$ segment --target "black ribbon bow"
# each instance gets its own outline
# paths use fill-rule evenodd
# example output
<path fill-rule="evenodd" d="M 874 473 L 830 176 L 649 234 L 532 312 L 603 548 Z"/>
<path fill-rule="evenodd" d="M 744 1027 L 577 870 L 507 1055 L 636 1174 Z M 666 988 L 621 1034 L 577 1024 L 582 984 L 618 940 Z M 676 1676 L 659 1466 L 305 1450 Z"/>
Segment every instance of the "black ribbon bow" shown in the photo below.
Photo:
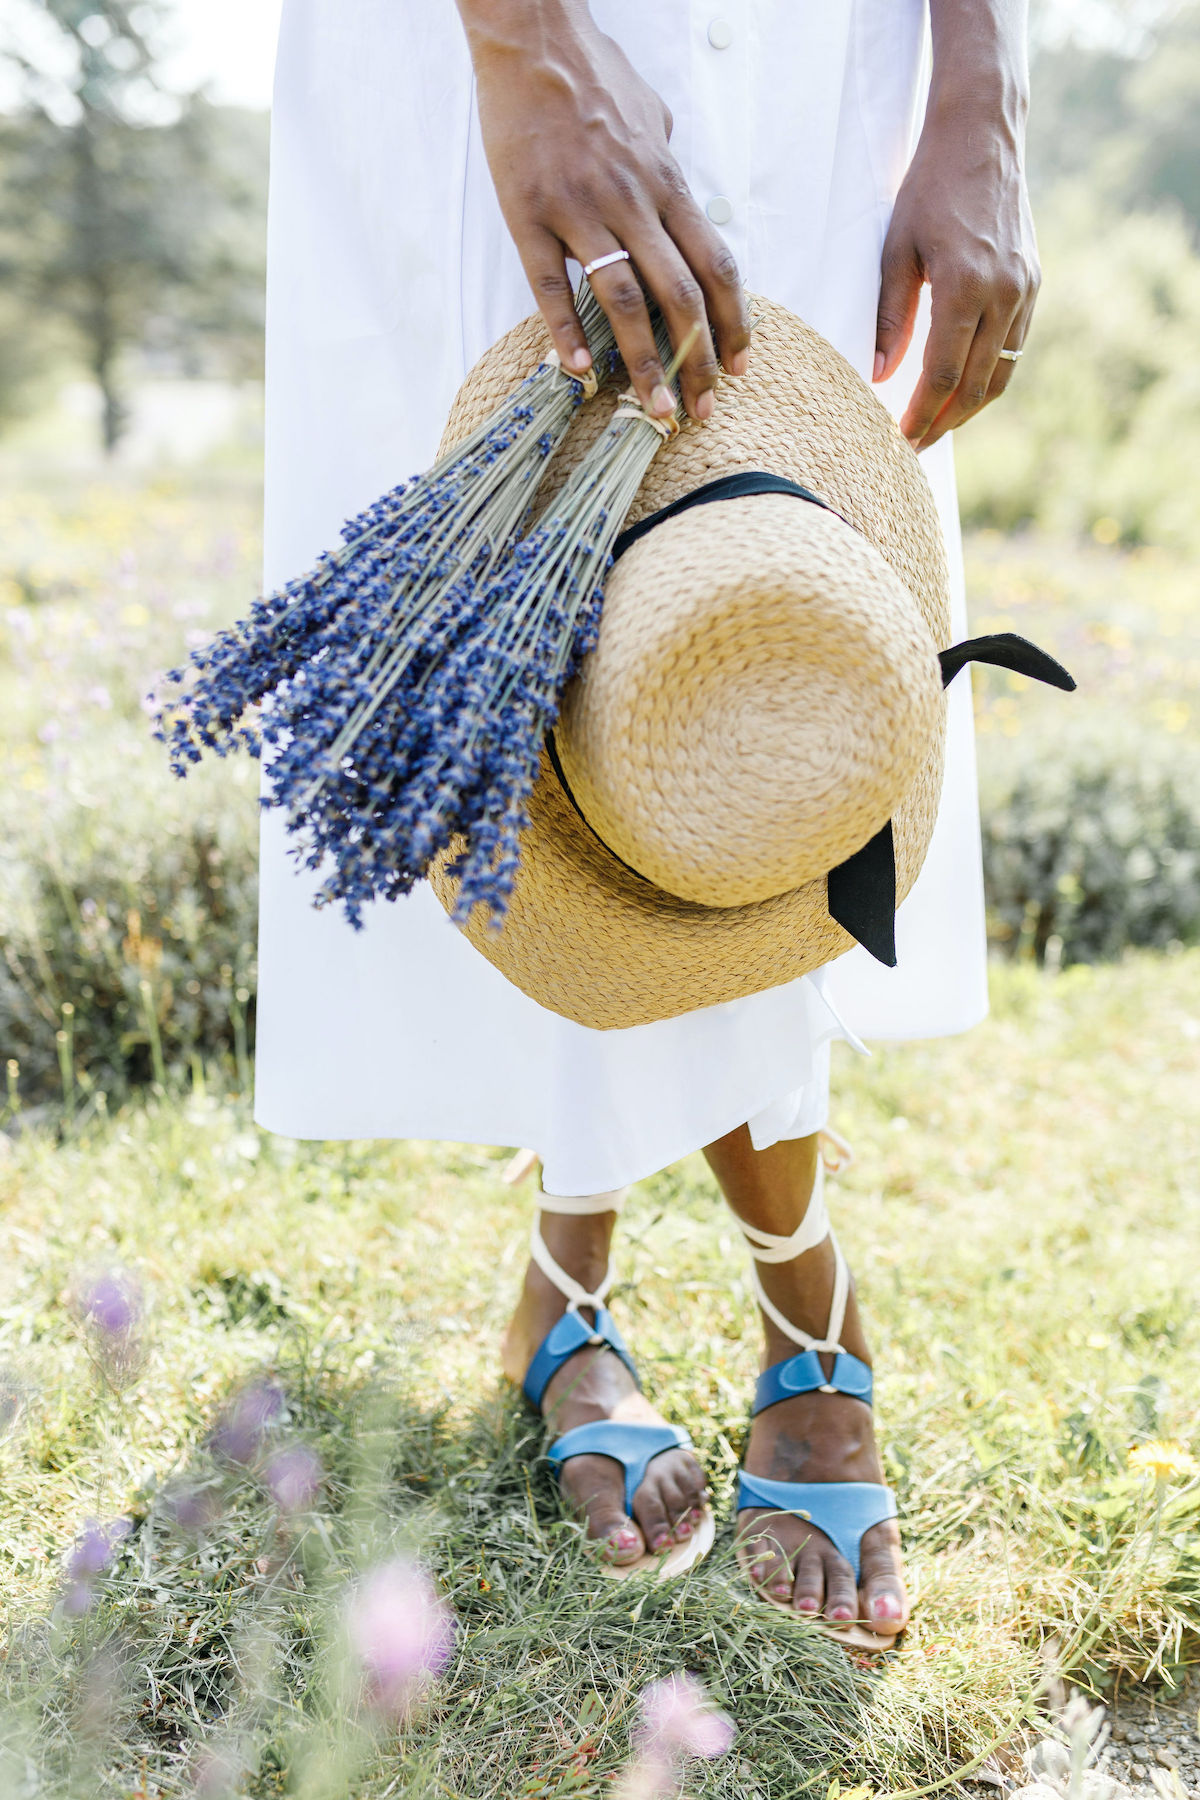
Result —
<path fill-rule="evenodd" d="M 829 873 L 827 883 L 829 915 L 855 938 L 873 957 L 890 968 L 897 964 L 895 941 L 896 878 L 893 828 L 890 820 L 865 846 Z M 1073 691 L 1077 685 L 1066 669 L 1044 650 L 1015 633 L 997 633 L 966 640 L 938 653 L 944 689 L 970 661 L 1006 668 L 1066 691 Z"/>

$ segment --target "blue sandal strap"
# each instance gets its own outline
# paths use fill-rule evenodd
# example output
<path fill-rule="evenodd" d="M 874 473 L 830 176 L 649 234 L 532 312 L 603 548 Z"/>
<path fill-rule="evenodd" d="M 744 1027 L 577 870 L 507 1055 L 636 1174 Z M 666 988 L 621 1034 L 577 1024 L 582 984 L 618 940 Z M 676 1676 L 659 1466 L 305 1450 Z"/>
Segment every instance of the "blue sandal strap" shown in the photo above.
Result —
<path fill-rule="evenodd" d="M 866 1532 L 880 1522 L 898 1516 L 894 1493 L 880 1484 L 861 1482 L 787 1483 L 754 1476 L 742 1471 L 739 1484 L 737 1509 L 763 1508 L 792 1514 L 809 1522 L 826 1535 L 853 1569 L 856 1583 L 861 1575 L 861 1541 Z"/>
<path fill-rule="evenodd" d="M 756 1415 L 770 1406 L 795 1395 L 816 1391 L 839 1392 L 872 1404 L 873 1376 L 870 1367 L 860 1359 L 843 1350 L 836 1354 L 831 1372 L 828 1377 L 823 1373 L 818 1352 L 810 1349 L 772 1365 L 758 1379 L 752 1413 Z"/>
<path fill-rule="evenodd" d="M 595 1310 L 595 1325 L 590 1327 L 577 1311 L 569 1311 L 560 1318 L 546 1335 L 531 1361 L 522 1385 L 524 1393 L 535 1407 L 539 1406 L 546 1387 L 554 1375 L 570 1356 L 588 1344 L 603 1343 L 617 1354 L 631 1373 L 640 1390 L 640 1380 L 632 1356 L 607 1308 L 598 1305 Z"/>
<path fill-rule="evenodd" d="M 552 1444 L 546 1453 L 548 1459 L 558 1470 L 571 1457 L 584 1454 L 595 1454 L 610 1457 L 622 1465 L 625 1477 L 625 1511 L 632 1517 L 633 1499 L 653 1458 L 667 1450 L 692 1448 L 692 1441 L 686 1431 L 677 1426 L 610 1421 L 593 1421 L 570 1430 Z"/>

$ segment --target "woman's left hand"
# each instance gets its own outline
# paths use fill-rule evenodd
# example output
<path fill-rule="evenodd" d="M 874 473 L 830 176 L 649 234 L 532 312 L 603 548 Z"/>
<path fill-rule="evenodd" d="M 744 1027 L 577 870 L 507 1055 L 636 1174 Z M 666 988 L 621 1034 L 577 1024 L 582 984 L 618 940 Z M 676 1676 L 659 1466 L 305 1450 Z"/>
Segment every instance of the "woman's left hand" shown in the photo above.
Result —
<path fill-rule="evenodd" d="M 1019 141 L 1005 121 L 988 124 L 969 104 L 947 119 L 929 118 L 899 192 L 883 251 L 874 380 L 884 380 L 897 368 L 911 340 L 921 286 L 928 281 L 932 295 L 932 320 L 920 377 L 900 427 L 916 451 L 928 448 L 948 431 L 963 424 L 1006 389 L 1017 364 L 998 355 L 1002 348 L 1019 350 L 1026 335 L 1040 283 L 1040 270 Z"/>

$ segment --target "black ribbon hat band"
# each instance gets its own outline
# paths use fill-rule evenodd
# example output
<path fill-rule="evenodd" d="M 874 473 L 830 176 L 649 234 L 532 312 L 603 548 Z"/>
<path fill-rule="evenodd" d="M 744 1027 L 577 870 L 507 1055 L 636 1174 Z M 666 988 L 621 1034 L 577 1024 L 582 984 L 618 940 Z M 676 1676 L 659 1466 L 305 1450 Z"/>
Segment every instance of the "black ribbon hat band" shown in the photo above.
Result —
<path fill-rule="evenodd" d="M 895 942 L 896 883 L 894 836 L 891 820 L 864 846 L 827 875 L 829 915 L 879 962 L 894 968 L 897 960 Z M 938 653 L 944 689 L 970 661 L 1004 668 L 1068 692 L 1077 686 L 1068 671 L 1044 650 L 1017 634 L 1005 632 L 965 640 Z M 790 495 L 835 513 L 835 509 L 809 489 L 776 474 L 750 470 L 708 482 L 627 529 L 615 540 L 613 562 L 655 526 L 698 505 L 745 496 L 772 493 Z M 551 732 L 546 744 L 552 767 L 569 801 L 589 829 L 598 837 L 569 787 Z M 633 874 L 639 873 L 617 858 Z"/>

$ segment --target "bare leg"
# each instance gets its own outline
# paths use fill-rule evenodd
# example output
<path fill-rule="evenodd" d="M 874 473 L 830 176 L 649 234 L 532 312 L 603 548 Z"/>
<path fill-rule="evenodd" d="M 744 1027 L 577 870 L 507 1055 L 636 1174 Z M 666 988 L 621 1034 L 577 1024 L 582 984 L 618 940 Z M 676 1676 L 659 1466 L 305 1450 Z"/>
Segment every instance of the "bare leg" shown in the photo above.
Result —
<path fill-rule="evenodd" d="M 648 1548 L 653 1554 L 690 1537 L 705 1499 L 705 1477 L 692 1452 L 673 1449 L 653 1458 L 635 1497 L 633 1520 L 625 1512 L 622 1470 L 613 1459 L 602 1456 L 574 1456 L 562 1467 L 562 1490 L 586 1518 L 589 1536 L 604 1541 L 606 1554 L 617 1564 L 636 1561 Z M 624 1364 L 610 1349 L 586 1347 L 576 1352 L 550 1380 L 541 1407 L 557 1436 L 581 1424 L 607 1419 L 662 1424 L 661 1416 L 640 1393 Z M 542 1211 L 541 1235 L 553 1259 L 591 1293 L 604 1278 L 616 1216 L 613 1212 L 578 1217 Z M 565 1298 L 532 1260 L 526 1271 L 522 1294 L 502 1346 L 503 1368 L 519 1384 L 544 1336 L 565 1311 Z"/>
<path fill-rule="evenodd" d="M 874 1526 L 863 1538 L 860 1584 L 856 1593 L 853 1571 L 826 1536 L 801 1519 L 750 1509 L 741 1515 L 740 1528 L 750 1547 L 754 1579 L 773 1598 L 791 1602 L 797 1611 L 842 1623 L 856 1618 L 890 1638 L 908 1619 L 898 1529 L 893 1519 Z M 753 1421 L 745 1463 L 749 1473 L 781 1481 L 883 1481 L 869 1407 L 850 1396 L 818 1392 L 794 1397 L 771 1407 Z M 754 1151 L 747 1125 L 708 1145 L 705 1154 L 729 1204 L 739 1218 L 762 1231 L 785 1237 L 796 1229 L 808 1207 L 817 1170 L 818 1137 L 783 1141 L 762 1152 Z M 827 1328 L 836 1263 L 830 1239 L 789 1262 L 759 1267 L 764 1291 L 787 1320 L 819 1338 Z M 870 1359 L 852 1284 L 841 1339 L 845 1349 L 869 1364 Z M 797 1347 L 764 1315 L 764 1368 L 795 1353 Z"/>

